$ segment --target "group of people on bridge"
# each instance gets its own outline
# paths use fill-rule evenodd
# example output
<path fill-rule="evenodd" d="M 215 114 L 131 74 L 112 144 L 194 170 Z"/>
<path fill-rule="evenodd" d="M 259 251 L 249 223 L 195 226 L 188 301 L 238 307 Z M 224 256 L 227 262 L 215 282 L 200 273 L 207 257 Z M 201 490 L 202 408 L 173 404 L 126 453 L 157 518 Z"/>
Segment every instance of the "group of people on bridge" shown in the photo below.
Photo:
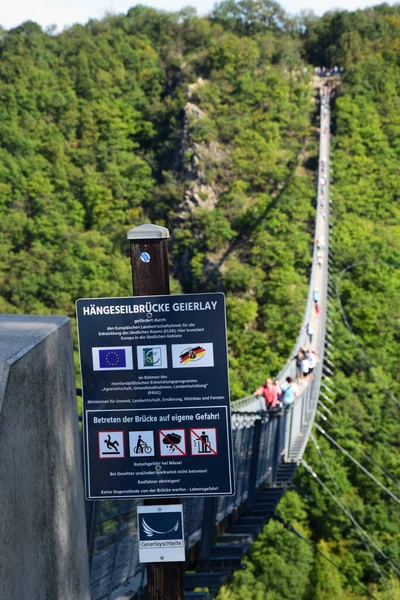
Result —
<path fill-rule="evenodd" d="M 324 66 L 320 67 L 315 67 L 314 71 L 317 76 L 324 77 L 340 76 L 344 73 L 344 69 L 343 67 L 339 67 L 336 65 L 331 68 L 328 68 Z"/>
<path fill-rule="evenodd" d="M 311 319 L 305 327 L 310 346 L 308 349 L 301 346 L 295 355 L 287 362 L 296 361 L 296 371 L 295 382 L 291 376 L 287 376 L 283 384 L 277 379 L 267 378 L 264 384 L 255 390 L 254 396 L 263 397 L 265 404 L 265 410 L 274 410 L 291 405 L 302 390 L 309 382 L 318 360 L 317 354 L 311 347 L 313 339 L 314 330 Z M 322 157 L 320 161 L 319 184 L 319 202 L 321 209 L 321 216 L 325 220 L 325 203 L 327 179 L 327 165 L 326 158 Z M 321 126 L 325 135 L 328 130 L 328 109 L 331 87 L 321 88 L 322 120 Z M 322 267 L 324 259 L 326 244 L 324 234 L 315 239 L 317 250 L 316 256 L 318 266 Z M 314 307 L 317 317 L 320 313 L 321 307 L 318 287 L 314 288 L 313 295 Z M 332 74 L 339 74 L 339 68 L 335 67 L 329 72 L 323 67 L 318 74 L 322 76 L 328 76 Z"/>
<path fill-rule="evenodd" d="M 296 361 L 296 378 L 295 382 L 291 376 L 287 376 L 284 383 L 281 385 L 278 379 L 267 378 L 264 384 L 255 390 L 253 395 L 263 397 L 265 402 L 265 410 L 277 409 L 291 405 L 302 389 L 308 384 L 318 360 L 317 354 L 311 347 L 307 349 L 301 347 L 295 355 L 287 362 Z M 309 322 L 306 329 L 311 344 L 313 333 L 313 328 Z"/>
<path fill-rule="evenodd" d="M 255 390 L 254 395 L 263 397 L 265 402 L 265 410 L 281 409 L 284 406 L 288 406 L 293 403 L 298 394 L 298 387 L 291 377 L 288 376 L 284 384 L 281 385 L 278 379 L 272 380 L 271 378 L 267 378 L 264 384 Z"/>

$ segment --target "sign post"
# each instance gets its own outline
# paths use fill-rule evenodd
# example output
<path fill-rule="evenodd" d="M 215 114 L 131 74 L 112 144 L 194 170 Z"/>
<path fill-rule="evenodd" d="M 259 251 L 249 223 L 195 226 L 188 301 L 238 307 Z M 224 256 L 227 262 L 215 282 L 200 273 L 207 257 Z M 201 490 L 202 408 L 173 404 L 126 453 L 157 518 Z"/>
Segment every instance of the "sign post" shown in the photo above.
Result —
<path fill-rule="evenodd" d="M 148 600 L 183 600 L 182 540 L 183 532 L 182 511 L 176 530 L 178 497 L 232 495 L 234 491 L 225 308 L 225 299 L 222 293 L 169 295 L 168 258 L 167 246 L 168 230 L 154 225 L 144 225 L 128 232 L 131 244 L 132 272 L 134 297 L 81 299 L 76 302 L 83 389 L 84 458 L 87 499 L 142 498 L 150 509 L 146 517 L 139 517 L 146 559 L 148 576 L 147 595 Z M 148 562 L 155 555 L 161 562 Z"/>
<path fill-rule="evenodd" d="M 137 296 L 168 295 L 170 291 L 168 255 L 168 246 L 169 230 L 165 228 L 150 224 L 141 226 L 129 230 L 127 236 L 130 242 L 133 294 Z M 160 563 L 156 562 L 147 564 L 147 600 L 183 600 L 184 596 L 183 571 L 183 563 L 179 562 Z M 164 501 L 176 505 L 180 500 L 168 500 Z M 156 501 L 148 500 L 145 504 L 156 504 Z"/>

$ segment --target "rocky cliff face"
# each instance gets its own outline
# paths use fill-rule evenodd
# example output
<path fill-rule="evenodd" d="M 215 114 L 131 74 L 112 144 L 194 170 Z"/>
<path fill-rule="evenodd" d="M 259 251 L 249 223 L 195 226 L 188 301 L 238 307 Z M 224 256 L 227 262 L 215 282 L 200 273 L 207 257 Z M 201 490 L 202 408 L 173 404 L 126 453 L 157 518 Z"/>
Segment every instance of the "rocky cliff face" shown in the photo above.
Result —
<path fill-rule="evenodd" d="M 213 140 L 196 141 L 196 136 L 192 133 L 202 129 L 202 120 L 206 124 L 209 120 L 205 112 L 200 109 L 196 104 L 188 101 L 185 106 L 184 125 L 182 148 L 184 173 L 184 177 L 187 182 L 184 198 L 178 215 L 185 220 L 189 217 L 193 210 L 199 207 L 208 210 L 212 210 L 216 207 L 220 195 L 223 190 L 210 178 L 209 170 L 213 165 L 217 166 L 226 161 L 227 153 L 217 141 Z"/>
<path fill-rule="evenodd" d="M 229 152 L 216 139 L 215 125 L 208 115 L 193 102 L 194 93 L 198 86 L 203 85 L 204 81 L 200 77 L 197 82 L 188 86 L 188 101 L 184 107 L 183 130 L 181 154 L 182 177 L 184 181 L 184 194 L 182 202 L 177 211 L 174 230 L 181 230 L 183 236 L 190 236 L 192 243 L 186 246 L 180 246 L 179 251 L 175 256 L 173 271 L 175 275 L 184 286 L 185 291 L 199 291 L 197 286 L 193 285 L 193 277 L 194 259 L 196 263 L 197 282 L 200 269 L 202 279 L 206 280 L 208 289 L 213 285 L 218 288 L 218 267 L 216 262 L 205 253 L 200 255 L 199 250 L 202 245 L 204 230 L 199 224 L 198 216 L 204 211 L 212 213 L 218 205 L 220 197 L 224 190 L 220 175 L 222 167 L 226 170 L 229 163 Z M 193 250 L 195 246 L 198 254 Z"/>

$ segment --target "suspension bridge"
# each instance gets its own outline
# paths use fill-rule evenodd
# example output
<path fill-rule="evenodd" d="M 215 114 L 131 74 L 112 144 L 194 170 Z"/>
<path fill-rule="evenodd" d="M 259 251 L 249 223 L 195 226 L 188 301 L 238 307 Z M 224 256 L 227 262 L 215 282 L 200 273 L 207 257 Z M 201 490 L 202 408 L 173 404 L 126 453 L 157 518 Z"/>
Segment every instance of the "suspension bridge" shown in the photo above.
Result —
<path fill-rule="evenodd" d="M 310 322 L 314 332 L 311 346 L 319 358 L 310 380 L 299 388 L 299 394 L 291 406 L 275 411 L 266 411 L 263 399 L 251 395 L 232 403 L 232 423 L 236 484 L 236 496 L 219 498 L 190 498 L 183 500 L 187 566 L 185 577 L 185 598 L 211 599 L 234 570 L 240 568 L 241 560 L 263 527 L 274 514 L 277 504 L 291 484 L 296 467 L 300 463 L 310 435 L 318 403 L 320 408 L 329 413 L 322 399 L 330 391 L 329 382 L 331 374 L 327 333 L 327 308 L 329 240 L 329 184 L 330 111 L 328 102 L 320 107 L 320 132 L 318 180 L 314 239 L 325 239 L 324 261 L 318 260 L 318 245 L 314 244 L 308 294 L 302 323 L 294 348 L 292 356 L 302 347 L 311 347 L 305 325 Z M 138 562 L 138 547 L 136 509 L 141 500 L 110 501 L 87 502 L 87 534 L 89 551 L 92 600 L 129 600 L 134 595 L 141 597 L 146 582 L 145 567 Z M 291 359 L 277 377 L 282 384 L 288 375 L 296 379 L 296 363 Z M 320 308 L 319 315 L 315 310 L 313 294 L 318 289 Z M 208 589 L 198 593 L 197 588 Z"/>

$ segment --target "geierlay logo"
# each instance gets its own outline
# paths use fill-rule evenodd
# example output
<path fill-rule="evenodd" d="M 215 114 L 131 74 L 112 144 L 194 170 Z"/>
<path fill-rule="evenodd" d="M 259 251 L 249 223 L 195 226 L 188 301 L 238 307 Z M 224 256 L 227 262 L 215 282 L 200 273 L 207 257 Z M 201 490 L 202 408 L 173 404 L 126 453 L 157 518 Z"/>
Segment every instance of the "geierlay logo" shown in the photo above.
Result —
<path fill-rule="evenodd" d="M 164 531 L 158 531 L 150 527 L 143 518 L 142 521 L 143 530 L 148 537 L 152 537 L 155 534 L 164 535 L 172 532 L 173 531 L 177 531 L 179 527 L 179 521 L 177 520 L 176 524 L 169 530 L 162 532 Z"/>

